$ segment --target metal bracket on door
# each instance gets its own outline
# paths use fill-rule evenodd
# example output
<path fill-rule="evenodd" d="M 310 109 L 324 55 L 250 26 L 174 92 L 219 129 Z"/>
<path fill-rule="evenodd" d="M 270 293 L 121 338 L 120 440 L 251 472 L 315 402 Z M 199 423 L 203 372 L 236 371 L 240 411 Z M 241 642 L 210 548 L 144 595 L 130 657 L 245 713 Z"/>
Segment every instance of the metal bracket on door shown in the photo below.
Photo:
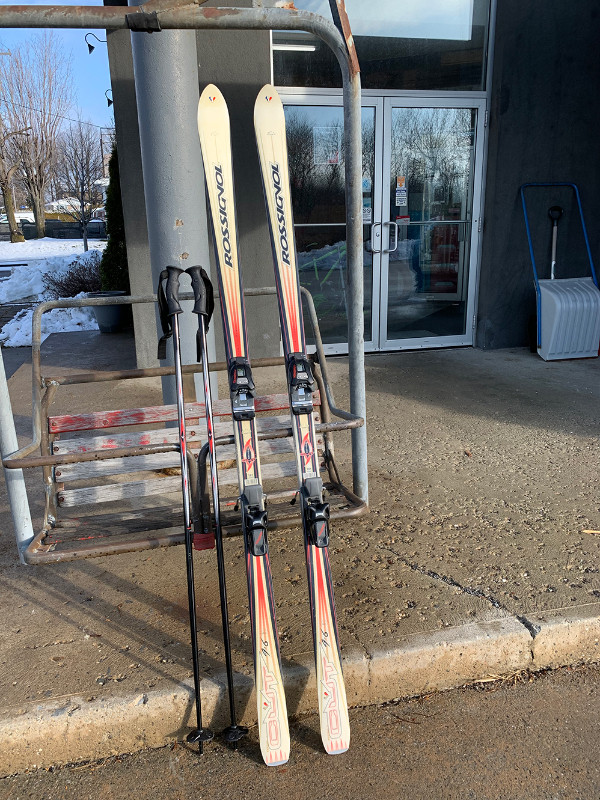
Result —
<path fill-rule="evenodd" d="M 372 253 L 376 254 L 380 254 L 382 251 L 380 246 L 378 247 L 375 246 L 375 240 L 381 241 L 381 233 L 382 223 L 378 222 L 377 223 L 373 223 L 371 233 L 371 249 Z"/>
<path fill-rule="evenodd" d="M 398 223 L 394 221 L 390 221 L 383 224 L 388 226 L 393 227 L 394 233 L 394 246 L 387 249 L 382 252 L 390 254 L 397 250 L 399 233 L 398 228 Z M 391 243 L 391 232 L 390 234 L 390 245 Z"/>

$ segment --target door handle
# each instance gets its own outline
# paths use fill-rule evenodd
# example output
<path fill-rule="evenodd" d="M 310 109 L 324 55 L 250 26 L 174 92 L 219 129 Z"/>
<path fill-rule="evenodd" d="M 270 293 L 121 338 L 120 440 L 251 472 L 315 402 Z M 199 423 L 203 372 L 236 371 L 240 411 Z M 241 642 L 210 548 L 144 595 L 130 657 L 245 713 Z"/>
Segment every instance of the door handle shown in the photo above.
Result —
<path fill-rule="evenodd" d="M 388 253 L 392 253 L 397 250 L 398 244 L 398 223 L 394 221 L 384 223 L 394 230 L 394 247 L 387 247 L 389 248 L 383 252 Z M 390 246 L 391 244 L 391 231 L 390 233 Z"/>
<path fill-rule="evenodd" d="M 381 233 L 382 223 L 378 222 L 372 224 L 371 237 L 371 252 L 377 254 L 382 252 L 381 247 Z M 377 247 L 375 243 L 377 239 L 378 245 Z"/>

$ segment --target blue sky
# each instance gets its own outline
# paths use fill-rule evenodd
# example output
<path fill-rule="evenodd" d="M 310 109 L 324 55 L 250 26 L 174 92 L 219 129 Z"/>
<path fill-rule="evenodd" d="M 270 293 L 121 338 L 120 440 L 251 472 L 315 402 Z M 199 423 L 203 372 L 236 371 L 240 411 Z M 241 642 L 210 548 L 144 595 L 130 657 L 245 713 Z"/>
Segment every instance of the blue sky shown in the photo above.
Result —
<path fill-rule="evenodd" d="M 74 102 L 69 116 L 77 118 L 79 112 L 82 118 L 102 127 L 112 127 L 114 123 L 112 112 L 107 106 L 105 91 L 111 88 L 106 44 L 98 42 L 90 36 L 90 41 L 96 48 L 90 56 L 84 38 L 87 30 L 58 30 L 54 32 L 64 53 L 70 53 L 72 61 L 72 71 Z M 0 51 L 8 51 L 41 31 L 34 29 L 15 29 L 1 28 L 0 33 Z M 59 0 L 60 5 L 79 5 L 102 6 L 101 0 Z M 46 0 L 42 3 L 35 0 L 14 0 L 15 4 L 35 6 L 52 4 L 52 0 Z M 107 39 L 104 29 L 92 31 L 101 39 Z M 5 0 L 0 0 L 0 7 L 14 4 Z M 5 59 L 10 56 L 0 56 Z"/>

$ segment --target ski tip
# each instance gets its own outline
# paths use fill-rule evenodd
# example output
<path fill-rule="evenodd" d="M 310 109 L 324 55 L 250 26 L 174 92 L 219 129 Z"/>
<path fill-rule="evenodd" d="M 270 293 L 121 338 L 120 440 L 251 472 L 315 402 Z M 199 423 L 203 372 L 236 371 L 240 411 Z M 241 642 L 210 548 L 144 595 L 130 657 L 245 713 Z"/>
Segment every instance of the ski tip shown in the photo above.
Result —
<path fill-rule="evenodd" d="M 257 96 L 255 104 L 255 115 L 262 107 L 275 106 L 282 106 L 280 97 L 274 86 L 270 84 L 267 84 L 262 87 Z"/>
<path fill-rule="evenodd" d="M 257 99 L 268 103 L 272 102 L 275 99 L 279 99 L 278 93 L 274 86 L 270 84 L 265 84 L 259 92 Z"/>
<path fill-rule="evenodd" d="M 200 123 L 204 114 L 210 114 L 211 108 L 222 107 L 225 103 L 224 97 L 218 88 L 213 84 L 208 84 L 201 93 L 198 105 L 198 122 Z"/>
<path fill-rule="evenodd" d="M 212 84 L 208 84 L 201 93 L 200 98 L 200 102 L 210 103 L 214 103 L 223 98 L 222 94 L 216 85 Z"/>

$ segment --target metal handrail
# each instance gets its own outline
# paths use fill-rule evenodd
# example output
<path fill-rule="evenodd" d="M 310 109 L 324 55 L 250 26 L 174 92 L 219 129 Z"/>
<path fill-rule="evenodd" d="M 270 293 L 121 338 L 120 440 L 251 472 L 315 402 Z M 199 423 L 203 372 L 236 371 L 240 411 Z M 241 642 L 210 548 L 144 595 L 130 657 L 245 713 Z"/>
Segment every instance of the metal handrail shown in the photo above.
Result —
<path fill-rule="evenodd" d="M 55 378 L 44 378 L 41 372 L 41 320 L 44 313 L 56 308 L 78 308 L 90 306 L 125 305 L 156 302 L 156 295 L 144 296 L 128 296 L 97 298 L 75 298 L 47 301 L 39 304 L 34 311 L 32 318 L 32 442 L 14 452 L 2 456 L 2 464 L 7 469 L 14 469 L 101 460 L 123 456 L 144 455 L 173 451 L 176 447 L 169 445 L 145 445 L 106 452 L 59 456 L 37 456 L 30 458 L 31 454 L 40 448 L 42 437 L 42 390 L 57 386 L 108 380 L 142 378 L 172 374 L 174 367 L 165 367 L 120 371 L 112 371 L 108 373 L 85 373 Z M 322 339 L 320 333 L 317 314 L 312 296 L 308 290 L 301 286 L 301 293 L 307 305 L 315 338 L 317 357 L 321 370 L 329 409 L 334 415 L 353 424 L 345 427 L 352 429 L 362 427 L 365 419 L 337 407 L 328 376 Z M 264 287 L 244 290 L 244 295 L 248 297 L 276 295 L 276 287 Z M 282 357 L 254 360 L 253 364 L 257 367 L 281 365 L 285 362 Z M 228 367 L 224 361 L 211 364 L 211 369 L 224 371 Z M 198 372 L 201 368 L 201 364 L 186 365 L 186 372 Z M 194 299 L 193 293 L 180 293 L 180 301 Z M 339 425 L 332 423 L 326 430 L 335 430 Z M 215 299 L 220 298 L 217 291 Z"/>
<path fill-rule="evenodd" d="M 302 30 L 317 36 L 332 50 L 338 62 L 342 76 L 344 117 L 347 256 L 349 301 L 348 308 L 348 342 L 351 412 L 358 418 L 366 419 L 366 400 L 364 358 L 364 289 L 362 223 L 362 158 L 361 93 L 360 73 L 348 25 L 342 20 L 343 36 L 333 23 L 318 15 L 293 9 L 266 8 L 206 8 L 181 0 L 170 0 L 162 6 L 160 0 L 151 0 L 132 11 L 132 7 L 40 6 L 11 5 L 0 9 L 0 28 L 20 28 L 127 29 L 142 32 L 151 32 L 163 29 L 250 30 Z M 365 426 L 352 430 L 352 469 L 354 493 L 366 503 L 368 499 L 367 442 Z M 25 489 L 22 477 L 8 488 L 12 508 L 21 505 Z M 15 524 L 20 551 L 29 534 L 29 526 Z M 41 438 L 34 419 L 34 434 L 30 452 L 34 450 L 33 443 Z M 2 415 L 3 419 L 12 418 L 10 403 Z M 126 303 L 125 297 L 111 303 Z M 4 373 L 1 384 L 7 384 Z M 88 305 L 103 305 L 103 302 L 92 303 Z"/>

